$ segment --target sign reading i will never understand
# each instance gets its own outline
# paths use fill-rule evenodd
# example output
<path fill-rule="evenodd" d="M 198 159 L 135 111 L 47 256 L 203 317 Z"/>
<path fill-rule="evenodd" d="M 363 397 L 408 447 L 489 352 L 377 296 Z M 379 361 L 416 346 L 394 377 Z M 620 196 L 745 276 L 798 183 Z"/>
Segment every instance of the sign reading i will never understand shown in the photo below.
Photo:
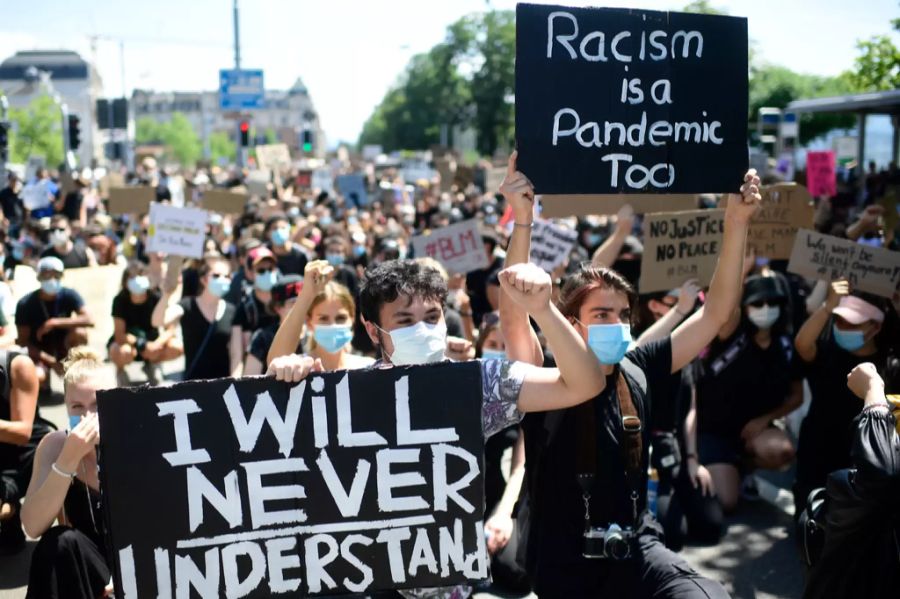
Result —
<path fill-rule="evenodd" d="M 745 18 L 625 9 L 587 8 L 518 4 L 516 18 L 516 142 L 519 153 L 518 167 L 533 183 L 538 194 L 690 193 L 736 191 L 748 166 L 746 126 L 748 116 L 747 23 Z"/>
<path fill-rule="evenodd" d="M 97 393 L 102 432 L 100 473 L 118 597 L 256 597 L 359 593 L 385 589 L 446 586 L 489 576 L 483 526 L 483 452 L 480 369 L 476 363 L 446 364 L 408 368 L 344 371 L 312 375 L 300 384 L 279 383 L 270 378 L 226 379 L 183 383 L 170 387 L 114 389 Z M 150 519 L 137 514 L 163 515 Z"/>

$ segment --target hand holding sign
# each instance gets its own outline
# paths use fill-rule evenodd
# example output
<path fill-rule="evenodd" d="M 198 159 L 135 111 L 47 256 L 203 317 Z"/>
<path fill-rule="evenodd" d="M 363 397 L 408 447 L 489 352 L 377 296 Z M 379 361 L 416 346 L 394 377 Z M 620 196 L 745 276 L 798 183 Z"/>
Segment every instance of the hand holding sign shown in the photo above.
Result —
<path fill-rule="evenodd" d="M 740 187 L 741 195 L 733 194 L 728 194 L 728 199 L 725 216 L 727 220 L 731 220 L 738 223 L 744 224 L 748 224 L 753 216 L 760 206 L 762 198 L 760 192 L 760 178 L 758 177 L 755 169 L 751 169 L 744 175 L 744 184 Z"/>
<path fill-rule="evenodd" d="M 634 224 L 635 214 L 634 210 L 630 204 L 624 204 L 618 211 L 616 217 L 616 233 L 622 236 L 626 236 L 630 234 Z"/>
<path fill-rule="evenodd" d="M 837 307 L 843 297 L 849 296 L 851 290 L 849 282 L 845 279 L 839 279 L 830 283 L 828 293 L 825 304 L 828 310 L 831 311 Z"/>
<path fill-rule="evenodd" d="M 681 315 L 688 315 L 693 309 L 700 292 L 701 288 L 697 279 L 689 279 L 682 284 L 679 291 L 679 297 L 675 308 Z"/>
<path fill-rule="evenodd" d="M 534 189 L 529 179 L 522 173 L 518 171 L 516 166 L 518 154 L 515 150 L 510 156 L 508 162 L 506 176 L 500 187 L 500 191 L 513 210 L 515 221 L 524 224 L 531 223 L 533 217 Z"/>
<path fill-rule="evenodd" d="M 550 306 L 551 298 L 552 282 L 549 274 L 535 264 L 529 263 L 522 263 L 514 265 L 503 270 L 499 274 L 499 280 L 504 292 L 523 309 L 530 314 L 535 314 L 545 310 Z"/>
<path fill-rule="evenodd" d="M 320 359 L 298 354 L 289 354 L 291 355 L 280 356 L 276 358 L 270 363 L 266 372 L 267 376 L 274 375 L 276 380 L 280 381 L 297 383 L 303 380 L 312 372 L 320 372 L 325 371 Z"/>

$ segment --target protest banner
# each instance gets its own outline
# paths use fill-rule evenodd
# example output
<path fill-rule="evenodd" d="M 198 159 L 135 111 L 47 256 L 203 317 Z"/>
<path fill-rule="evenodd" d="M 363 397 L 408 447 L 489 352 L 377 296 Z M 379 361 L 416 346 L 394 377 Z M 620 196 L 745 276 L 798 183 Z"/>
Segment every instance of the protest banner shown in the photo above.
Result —
<path fill-rule="evenodd" d="M 111 188 L 121 187 L 125 187 L 126 183 L 124 176 L 118 172 L 109 172 L 99 180 L 100 197 L 108 200 Z"/>
<path fill-rule="evenodd" d="M 159 252 L 175 256 L 190 258 L 202 258 L 208 214 L 205 210 L 190 208 L 181 208 L 153 202 L 150 207 L 150 225 L 148 229 L 148 243 L 147 250 L 151 252 Z"/>
<path fill-rule="evenodd" d="M 835 156 L 833 151 L 809 151 L 807 154 L 807 186 L 811 195 L 815 197 L 822 196 L 832 197 L 836 195 L 836 175 Z"/>
<path fill-rule="evenodd" d="M 367 206 L 369 202 L 364 175 L 360 173 L 338 175 L 335 181 L 338 191 L 350 205 L 354 205 L 357 207 L 362 207 Z"/>
<path fill-rule="evenodd" d="M 247 193 L 237 193 L 220 189 L 209 189 L 203 192 L 202 201 L 202 205 L 205 210 L 221 214 L 242 214 L 249 199 Z"/>
<path fill-rule="evenodd" d="M 629 9 L 577 8 L 519 3 L 516 9 L 515 121 L 518 168 L 530 178 L 539 194 L 682 193 L 728 192 L 734 190 L 747 169 L 748 67 L 747 22 L 745 18 Z M 728 93 L 709 94 L 710 81 Z"/>
<path fill-rule="evenodd" d="M 900 291 L 900 252 L 868 246 L 844 239 L 822 234 L 806 229 L 801 229 L 797 234 L 788 266 L 789 271 L 809 278 L 830 281 L 845 277 L 854 289 L 889 298 L 896 292 Z"/>
<path fill-rule="evenodd" d="M 434 160 L 434 166 L 440 177 L 440 191 L 445 192 L 450 191 L 454 182 L 454 178 L 456 169 L 456 162 L 451 158 L 440 158 Z"/>
<path fill-rule="evenodd" d="M 446 363 L 406 368 L 359 370 L 314 374 L 296 385 L 262 377 L 188 382 L 168 387 L 121 388 L 97 392 L 102 435 L 100 477 L 115 587 L 120 597 L 257 597 L 360 593 L 411 587 L 437 587 L 488 578 L 484 529 L 482 391 L 480 368 L 476 363 Z"/>
<path fill-rule="evenodd" d="M 42 180 L 26 184 L 22 189 L 20 194 L 25 208 L 31 211 L 39 210 L 50 206 L 53 196 L 50 186 L 50 179 Z"/>
<path fill-rule="evenodd" d="M 680 211 L 697 209 L 699 205 L 699 200 L 697 194 L 615 194 L 601 195 L 592 194 L 588 195 L 540 195 L 541 215 L 547 218 L 562 218 L 572 216 L 583 216 L 597 214 L 616 214 L 621 207 L 627 204 L 631 205 L 635 213 L 640 214 L 662 211 Z"/>
<path fill-rule="evenodd" d="M 485 250 L 476 220 L 471 219 L 433 230 L 427 234 L 412 237 L 412 241 L 415 257 L 429 256 L 437 260 L 451 273 L 463 274 L 476 270 L 486 268 L 490 262 Z"/>
<path fill-rule="evenodd" d="M 761 188 L 762 199 L 761 206 L 752 219 L 747 241 L 748 248 L 753 248 L 758 256 L 776 260 L 789 260 L 794 244 L 794 239 L 799 228 L 812 228 L 815 210 L 809 193 L 805 187 L 789 182 Z"/>
<path fill-rule="evenodd" d="M 506 167 L 490 167 L 485 170 L 485 192 L 494 194 L 499 193 L 500 186 L 505 178 L 506 174 Z"/>
<path fill-rule="evenodd" d="M 155 201 L 156 197 L 156 193 L 154 188 L 147 186 L 142 186 L 138 187 L 109 187 L 108 212 L 112 215 L 139 214 L 145 214 L 149 211 L 151 203 Z"/>
<path fill-rule="evenodd" d="M 855 161 L 858 157 L 858 138 L 851 136 L 841 136 L 833 139 L 832 144 L 835 154 L 836 162 L 844 166 Z"/>
<path fill-rule="evenodd" d="M 291 167 L 291 159 L 289 150 L 287 145 L 283 143 L 276 144 L 260 145 L 255 146 L 257 166 L 261 170 L 265 170 L 277 172 Z"/>
<path fill-rule="evenodd" d="M 530 262 L 534 263 L 549 273 L 567 260 L 578 238 L 578 232 L 566 226 L 559 225 L 543 220 L 535 220 L 531 238 Z"/>
<path fill-rule="evenodd" d="M 326 168 L 320 168 L 313 171 L 312 176 L 312 189 L 331 194 L 333 190 L 334 182 L 334 178 L 330 169 Z"/>
<path fill-rule="evenodd" d="M 308 169 L 298 170 L 294 182 L 295 191 L 308 191 L 312 189 L 312 181 L 313 171 Z"/>
<path fill-rule="evenodd" d="M 270 171 L 266 170 L 262 171 L 253 171 L 248 174 L 245 180 L 247 191 L 252 195 L 262 198 L 269 198 L 271 185 L 270 181 L 271 177 Z"/>
<path fill-rule="evenodd" d="M 642 294 L 679 288 L 687 279 L 698 279 L 700 286 L 707 286 L 711 280 L 718 260 L 724 228 L 724 210 L 698 210 L 676 213 L 655 213 L 644 215 L 644 242 L 639 289 Z"/>

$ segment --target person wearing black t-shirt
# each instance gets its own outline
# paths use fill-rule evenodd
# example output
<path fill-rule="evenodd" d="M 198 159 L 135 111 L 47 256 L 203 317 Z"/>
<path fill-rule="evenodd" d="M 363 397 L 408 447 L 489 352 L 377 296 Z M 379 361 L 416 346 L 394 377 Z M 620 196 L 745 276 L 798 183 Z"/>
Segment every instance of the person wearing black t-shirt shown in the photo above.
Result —
<path fill-rule="evenodd" d="M 748 475 L 756 468 L 777 470 L 787 466 L 794 458 L 794 447 L 786 433 L 773 425 L 774 421 L 787 415 L 802 404 L 802 374 L 795 358 L 789 331 L 792 316 L 789 309 L 787 290 L 775 276 L 753 275 L 745 281 L 742 309 L 720 333 L 707 354 L 698 364 L 696 379 L 698 435 L 700 460 L 711 473 L 716 493 L 726 512 L 735 509 L 741 492 L 741 475 Z M 755 495 L 754 478 L 745 478 L 744 494 Z"/>
<path fill-rule="evenodd" d="M 25 211 L 24 203 L 19 194 L 20 188 L 20 183 L 16 174 L 12 171 L 8 171 L 6 186 L 0 190 L 0 208 L 9 224 L 9 232 L 11 237 L 18 238 L 18 233 L 24 219 Z"/>
<path fill-rule="evenodd" d="M 93 327 L 93 319 L 86 309 L 83 299 L 75 290 L 62 287 L 61 282 L 64 266 L 57 257 L 44 257 L 38 263 L 38 277 L 41 287 L 21 299 L 17 305 L 15 317 L 18 335 L 17 344 L 26 349 L 37 367 L 39 380 L 45 385 L 49 385 L 49 374 L 47 369 L 51 368 L 62 375 L 62 360 L 71 348 L 86 344 L 88 339 L 86 327 Z"/>
<path fill-rule="evenodd" d="M 177 288 L 171 289 L 164 286 L 163 292 L 153 311 L 151 324 L 155 327 L 167 327 L 180 323 L 184 347 L 185 365 L 184 380 L 197 380 L 240 376 L 242 371 L 241 337 L 232 330 L 236 308 L 221 298 L 227 293 L 231 283 L 229 262 L 219 255 L 204 258 L 199 270 L 201 293 L 195 297 L 182 298 L 178 303 L 172 303 L 172 297 Z"/>
<path fill-rule="evenodd" d="M 794 339 L 798 356 L 806 363 L 806 372 L 811 394 L 809 410 L 802 423 L 798 442 L 797 465 L 797 478 L 794 489 L 795 513 L 799 515 L 805 507 L 810 491 L 825 485 L 828 474 L 833 471 L 851 467 L 852 423 L 859 413 L 861 406 L 858 400 L 846 387 L 846 374 L 862 362 L 872 362 L 883 372 L 887 359 L 885 350 L 879 346 L 878 335 L 885 317 L 882 310 L 860 297 L 850 295 L 850 286 L 845 280 L 831 282 L 826 300 L 806 321 Z"/>
<path fill-rule="evenodd" d="M 661 528 L 647 510 L 647 477 L 651 411 L 670 399 L 664 388 L 670 376 L 689 364 L 729 321 L 740 300 L 745 244 L 750 222 L 761 200 L 759 179 L 753 169 L 746 174 L 740 195 L 728 195 L 719 260 L 703 310 L 691 316 L 669 336 L 630 351 L 630 320 L 636 304 L 635 290 L 621 275 L 607 268 L 583 265 L 565 283 L 560 295 L 560 310 L 593 351 L 606 375 L 606 386 L 597 398 L 573 408 L 525 417 L 526 474 L 524 502 L 528 510 L 519 517 L 528 522 L 527 571 L 533 576 L 535 593 L 541 597 L 704 598 L 729 596 L 721 585 L 700 575 L 661 542 Z M 507 252 L 507 265 L 528 262 L 535 190 L 525 175 L 516 170 L 516 153 L 512 154 L 501 191 L 513 209 L 514 225 Z M 508 355 L 524 359 L 540 352 L 527 313 L 501 297 L 501 314 Z M 601 539 L 608 539 L 615 525 L 628 532 L 615 555 Z M 593 535 L 585 537 L 587 523 Z"/>
<path fill-rule="evenodd" d="M 69 221 L 64 215 L 56 215 L 51 218 L 49 236 L 50 245 L 41 253 L 41 257 L 52 257 L 60 259 L 65 268 L 80 268 L 97 265 L 96 259 L 91 249 L 87 247 L 80 247 L 74 244 L 71 239 L 71 230 Z"/>
<path fill-rule="evenodd" d="M 296 275 L 288 275 L 283 277 L 276 283 L 271 292 L 271 309 L 277 316 L 277 321 L 255 331 L 252 336 L 245 362 L 244 374 L 248 376 L 263 374 L 266 370 L 268 364 L 267 357 L 279 327 L 296 302 L 298 296 L 303 286 L 303 277 Z M 297 351 L 302 353 L 302 347 L 298 345 Z"/>
<path fill-rule="evenodd" d="M 275 215 L 266 222 L 265 233 L 270 242 L 269 247 L 276 257 L 278 269 L 283 275 L 293 274 L 302 275 L 308 262 L 308 258 L 305 252 L 291 241 L 291 232 L 290 223 L 285 215 Z"/>
<path fill-rule="evenodd" d="M 275 257 L 267 247 L 261 246 L 249 251 L 247 261 L 245 273 L 247 278 L 252 284 L 252 290 L 242 295 L 236 305 L 236 312 L 233 324 L 236 333 L 241 336 L 243 353 L 249 346 L 252 335 L 259 330 L 277 324 L 279 318 L 269 310 L 272 288 L 280 279 Z"/>
<path fill-rule="evenodd" d="M 125 366 L 135 361 L 144 362 L 144 371 L 150 384 L 157 385 L 162 381 L 162 374 L 159 367 L 160 363 L 178 358 L 184 352 L 176 337 L 174 327 L 169 327 L 162 336 L 152 324 L 152 313 L 160 297 L 159 290 L 152 289 L 147 273 L 147 266 L 138 261 L 133 261 L 123 273 L 121 292 L 113 299 L 112 310 L 114 333 L 108 345 L 110 359 L 117 368 L 117 383 L 121 386 L 127 386 L 129 382 L 125 373 Z"/>

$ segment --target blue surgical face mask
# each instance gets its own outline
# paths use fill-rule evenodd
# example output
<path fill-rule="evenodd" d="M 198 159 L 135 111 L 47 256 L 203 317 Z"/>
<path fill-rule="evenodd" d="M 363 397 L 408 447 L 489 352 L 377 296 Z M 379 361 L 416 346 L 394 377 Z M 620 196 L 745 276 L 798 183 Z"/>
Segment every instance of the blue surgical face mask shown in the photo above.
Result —
<path fill-rule="evenodd" d="M 622 360 L 632 341 L 629 324 L 615 323 L 613 324 L 593 324 L 588 326 L 588 345 L 598 359 L 601 364 L 612 365 L 617 364 Z"/>
<path fill-rule="evenodd" d="M 594 247 L 600 245 L 602 239 L 602 235 L 598 233 L 590 233 L 588 236 L 588 243 L 589 247 Z"/>
<path fill-rule="evenodd" d="M 73 430 L 80 422 L 83 416 L 79 415 L 69 415 L 69 430 Z"/>
<path fill-rule="evenodd" d="M 20 245 L 15 245 L 12 249 L 12 255 L 15 261 L 20 262 L 24 259 L 25 253 L 24 248 Z"/>
<path fill-rule="evenodd" d="M 147 292 L 150 287 L 150 282 L 148 277 L 142 275 L 129 278 L 127 282 L 127 287 L 130 293 L 137 295 L 141 295 Z"/>
<path fill-rule="evenodd" d="M 59 279 L 53 278 L 41 281 L 41 288 L 43 292 L 49 295 L 55 295 L 59 293 L 61 287 L 61 283 Z"/>
<path fill-rule="evenodd" d="M 333 221 L 332 217 L 328 215 L 323 215 L 323 216 L 319 218 L 319 224 L 323 226 L 323 227 L 327 227 L 331 225 Z"/>
<path fill-rule="evenodd" d="M 230 278 L 222 277 L 211 278 L 208 285 L 210 292 L 214 295 L 220 298 L 225 296 L 228 292 L 230 288 L 231 282 Z"/>
<path fill-rule="evenodd" d="M 300 211 L 299 207 L 295 206 L 292 207 L 287 210 L 287 215 L 292 218 L 295 218 L 300 216 Z"/>
<path fill-rule="evenodd" d="M 363 245 L 355 245 L 353 248 L 353 253 L 354 257 L 358 258 L 364 256 L 366 253 L 366 247 Z"/>
<path fill-rule="evenodd" d="M 254 285 L 259 291 L 269 292 L 279 280 L 279 273 L 275 270 L 271 270 L 264 273 L 255 274 Z"/>
<path fill-rule="evenodd" d="M 336 267 L 341 266 L 344 262 L 344 258 L 343 254 L 326 254 L 326 259 L 328 263 L 332 266 Z"/>
<path fill-rule="evenodd" d="M 501 350 L 490 349 L 484 348 L 482 351 L 482 360 L 506 360 L 507 358 L 506 352 Z"/>
<path fill-rule="evenodd" d="M 289 239 L 290 233 L 290 229 L 286 227 L 278 227 L 271 232 L 271 242 L 277 246 L 281 246 L 286 244 Z"/>
<path fill-rule="evenodd" d="M 346 346 L 352 339 L 353 335 L 351 327 L 349 324 L 320 325 L 315 326 L 313 333 L 316 343 L 323 348 L 323 350 L 330 354 L 336 353 Z"/>
<path fill-rule="evenodd" d="M 833 324 L 833 333 L 834 339 L 838 346 L 846 351 L 851 352 L 857 351 L 865 345 L 865 340 L 864 333 L 859 330 L 852 330 L 846 331 L 839 328 Z"/>

